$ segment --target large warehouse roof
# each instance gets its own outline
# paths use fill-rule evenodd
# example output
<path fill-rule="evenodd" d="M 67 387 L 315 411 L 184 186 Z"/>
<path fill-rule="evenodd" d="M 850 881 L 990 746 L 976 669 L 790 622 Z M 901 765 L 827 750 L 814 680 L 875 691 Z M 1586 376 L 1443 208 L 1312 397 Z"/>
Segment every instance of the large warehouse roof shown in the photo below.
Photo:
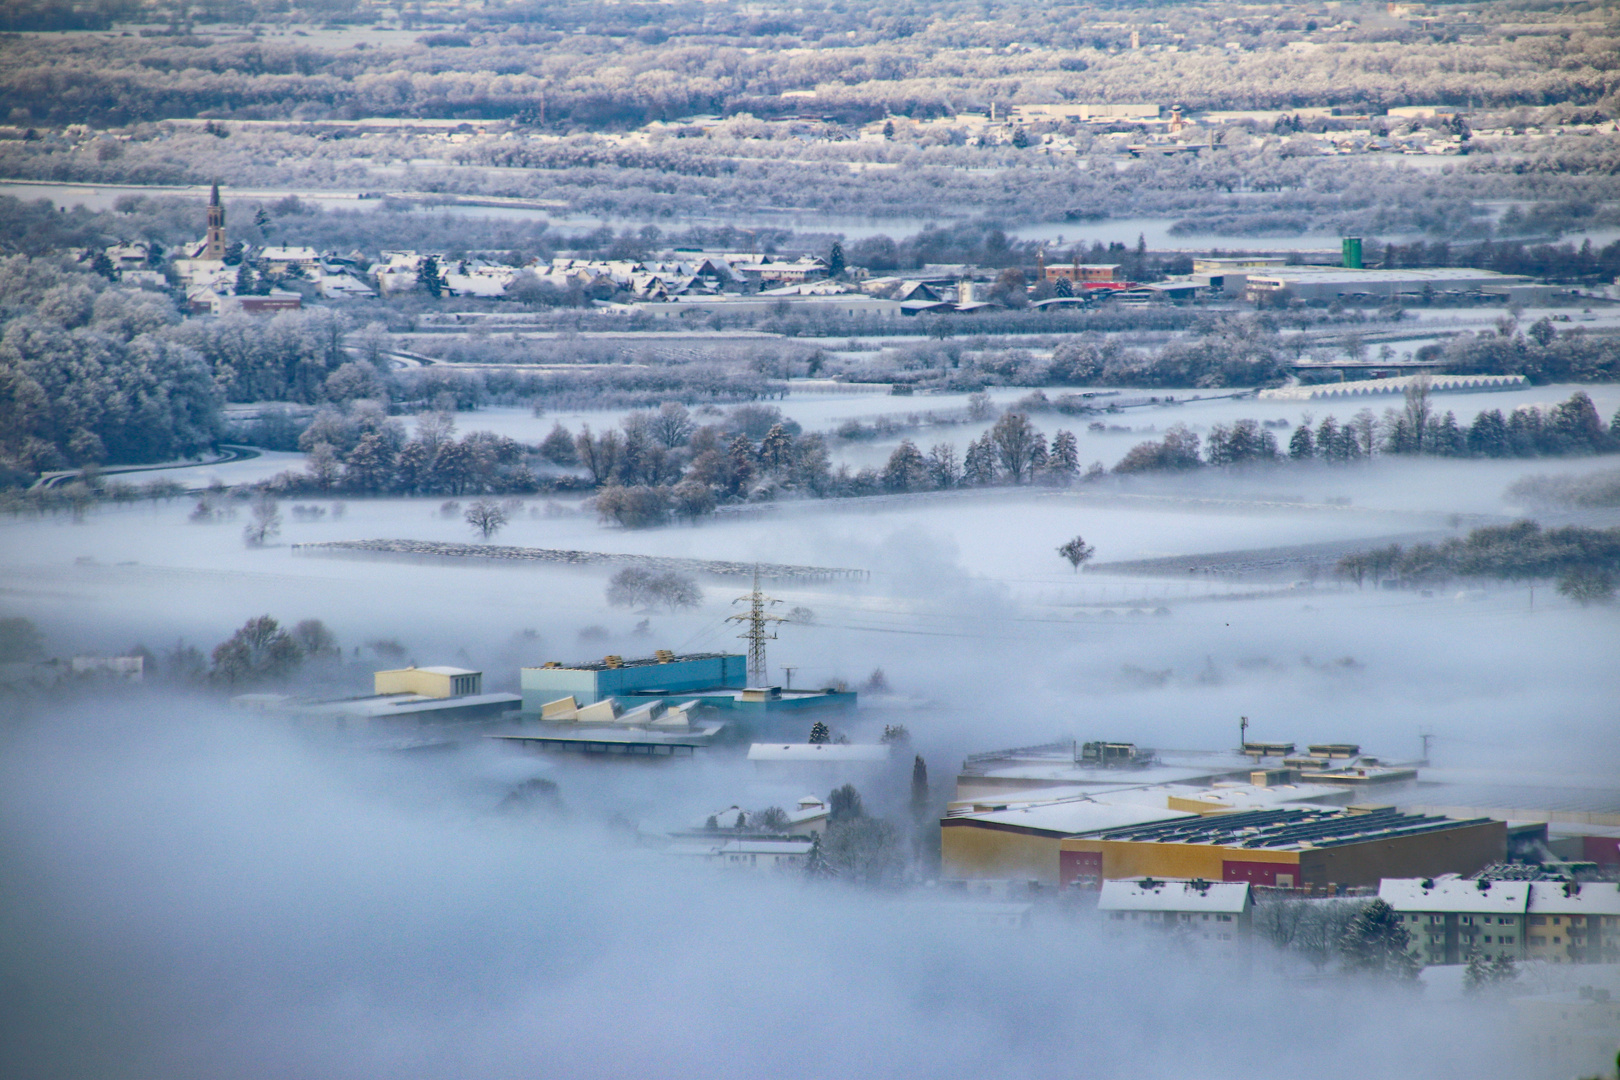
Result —
<path fill-rule="evenodd" d="M 1198 817 L 1190 821 L 1178 821 L 1096 830 L 1085 834 L 1088 839 L 1165 843 L 1200 844 L 1275 850 L 1295 850 L 1343 845 L 1485 823 L 1490 819 L 1460 820 L 1401 813 L 1390 808 L 1356 812 L 1325 809 L 1272 809 Z"/>

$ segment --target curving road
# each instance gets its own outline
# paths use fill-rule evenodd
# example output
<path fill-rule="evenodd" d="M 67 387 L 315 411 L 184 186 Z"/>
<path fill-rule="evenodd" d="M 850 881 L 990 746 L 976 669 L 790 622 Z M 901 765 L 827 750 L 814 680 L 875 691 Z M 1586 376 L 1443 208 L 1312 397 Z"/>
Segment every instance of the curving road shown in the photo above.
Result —
<path fill-rule="evenodd" d="M 102 477 L 182 468 L 209 467 L 239 461 L 250 460 L 261 455 L 261 450 L 248 446 L 225 444 L 218 444 L 220 456 L 207 460 L 189 463 L 172 463 L 115 467 L 99 470 Z M 50 489 L 63 485 L 81 477 L 83 469 L 57 471 L 43 474 L 32 487 Z"/>

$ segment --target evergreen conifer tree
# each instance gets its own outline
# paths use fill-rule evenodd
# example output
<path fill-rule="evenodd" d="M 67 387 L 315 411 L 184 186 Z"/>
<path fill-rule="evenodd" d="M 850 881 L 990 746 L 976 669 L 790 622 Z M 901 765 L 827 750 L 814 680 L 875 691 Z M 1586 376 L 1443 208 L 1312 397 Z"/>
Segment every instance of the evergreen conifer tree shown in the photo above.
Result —
<path fill-rule="evenodd" d="M 926 764 L 921 755 L 915 755 L 912 773 L 910 806 L 914 819 L 921 823 L 928 815 L 930 802 Z"/>
<path fill-rule="evenodd" d="M 807 878 L 814 880 L 820 880 L 829 879 L 836 876 L 837 871 L 826 858 L 823 848 L 821 834 L 815 833 L 812 838 L 812 844 L 804 862 L 804 871 Z"/>
<path fill-rule="evenodd" d="M 1314 438 L 1310 427 L 1306 423 L 1302 423 L 1294 429 L 1289 442 L 1289 457 L 1294 460 L 1311 460 L 1315 455 Z"/>
<path fill-rule="evenodd" d="M 1345 971 L 1367 974 L 1399 981 L 1415 982 L 1421 965 L 1409 951 L 1411 936 L 1389 904 L 1382 900 L 1374 900 L 1359 912 L 1346 929 L 1340 943 Z"/>

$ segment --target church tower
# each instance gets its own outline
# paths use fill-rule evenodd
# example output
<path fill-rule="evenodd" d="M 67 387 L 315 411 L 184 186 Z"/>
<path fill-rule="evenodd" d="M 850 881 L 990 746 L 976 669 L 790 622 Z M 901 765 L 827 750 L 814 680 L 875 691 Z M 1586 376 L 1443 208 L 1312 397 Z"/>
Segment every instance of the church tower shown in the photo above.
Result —
<path fill-rule="evenodd" d="M 207 233 L 205 244 L 199 258 L 203 260 L 223 261 L 226 249 L 225 211 L 220 199 L 219 186 L 217 182 L 212 185 L 210 201 L 208 206 Z"/>

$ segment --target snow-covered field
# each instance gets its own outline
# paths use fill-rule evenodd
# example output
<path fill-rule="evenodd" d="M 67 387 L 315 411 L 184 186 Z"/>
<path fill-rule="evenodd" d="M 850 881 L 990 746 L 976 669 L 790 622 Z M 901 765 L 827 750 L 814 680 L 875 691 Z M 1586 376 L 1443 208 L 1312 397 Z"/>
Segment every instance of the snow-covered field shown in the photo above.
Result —
<path fill-rule="evenodd" d="M 1103 505 L 1085 495 L 1030 491 L 869 504 L 824 504 L 636 533 L 605 528 L 570 504 L 531 499 L 497 539 L 505 544 L 853 567 L 872 571 L 866 583 L 769 588 L 787 607 L 811 608 L 815 624 L 783 626 L 771 664 L 796 666 L 798 686 L 859 679 L 881 666 L 904 698 L 930 703 L 910 724 L 926 739 L 962 752 L 1077 732 L 1173 745 L 1217 744 L 1240 712 L 1288 739 L 1355 737 L 1390 754 L 1410 753 L 1419 726 L 1482 760 L 1523 752 L 1522 719 L 1575 732 L 1598 760 L 1617 749 L 1604 704 L 1618 691 L 1612 611 L 1576 608 L 1542 588 L 1532 600 L 1524 586 L 1441 590 L 1436 596 L 1362 591 L 1329 581 L 1291 587 L 1202 579 L 1144 580 L 1073 573 L 1054 549 L 1080 532 L 1106 561 L 1363 538 L 1445 527 L 1446 511 L 1499 512 L 1499 490 L 1523 463 L 1395 462 L 1366 470 L 1350 509 L 1222 508 L 1167 498 L 1146 506 Z M 267 549 L 246 549 L 238 520 L 200 526 L 187 521 L 190 503 L 101 509 L 80 525 L 64 519 L 0 521 L 0 606 L 41 624 L 55 653 L 121 650 L 139 641 L 158 652 L 182 638 L 207 649 L 252 615 L 325 619 L 349 650 L 375 639 L 399 639 L 416 663 L 462 663 L 487 669 L 491 685 L 512 685 L 518 665 L 620 654 L 738 647 L 732 602 L 747 582 L 708 579 L 701 609 L 677 614 L 633 612 L 604 606 L 608 567 L 416 563 L 313 556 L 292 551 L 292 543 L 381 537 L 470 540 L 466 523 L 439 515 L 439 500 L 348 500 L 343 515 L 299 521 L 284 502 L 282 537 Z M 1122 673 L 1127 666 L 1175 673 L 1161 690 L 1140 691 Z M 1374 498 L 1424 514 L 1363 511 Z M 1347 656 L 1359 666 L 1324 671 L 1322 662 Z M 1208 486 L 1186 496 L 1231 495 Z"/>

